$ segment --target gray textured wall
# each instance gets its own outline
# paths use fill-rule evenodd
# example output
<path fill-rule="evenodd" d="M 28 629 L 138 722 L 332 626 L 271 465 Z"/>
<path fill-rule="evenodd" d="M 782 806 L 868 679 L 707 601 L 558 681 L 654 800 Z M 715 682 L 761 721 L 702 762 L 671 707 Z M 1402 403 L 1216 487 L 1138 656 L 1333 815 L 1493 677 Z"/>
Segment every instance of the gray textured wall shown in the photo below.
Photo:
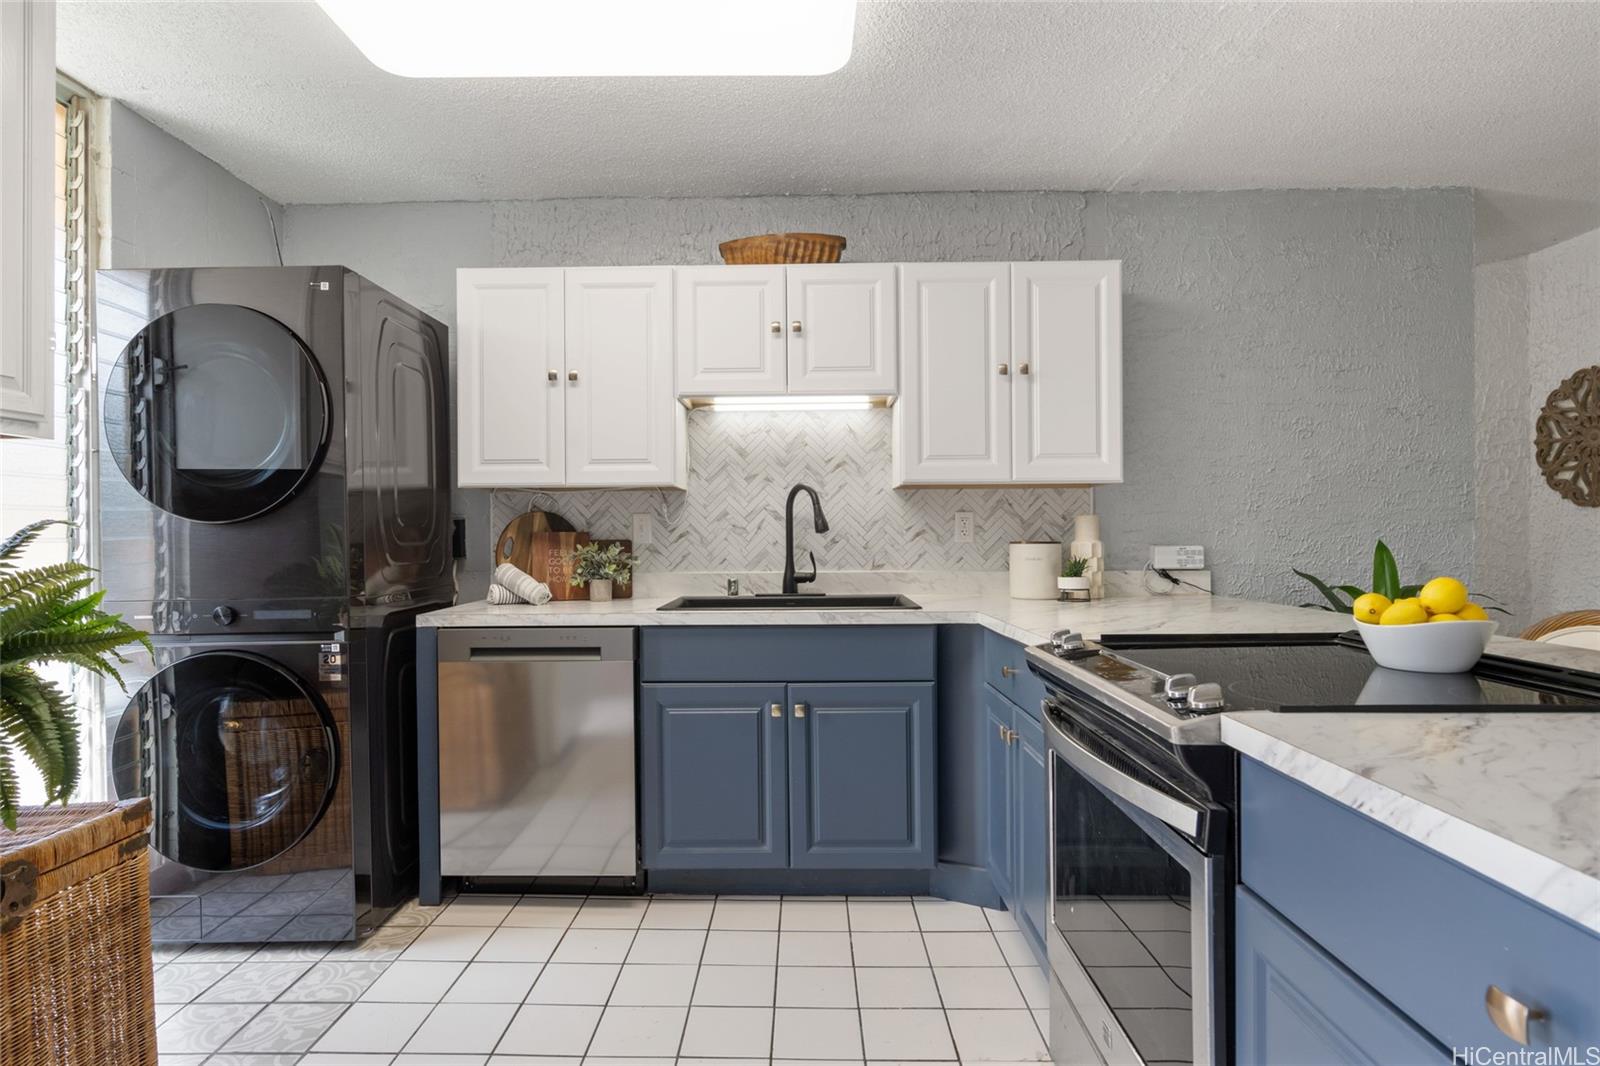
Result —
<path fill-rule="evenodd" d="M 1150 543 L 1202 543 L 1210 550 L 1220 592 L 1294 602 L 1303 597 L 1289 566 L 1361 580 L 1376 536 L 1389 537 L 1407 573 L 1470 572 L 1473 527 L 1472 200 L 1466 190 L 1309 192 L 896 194 L 837 197 L 585 200 L 459 204 L 289 207 L 285 238 L 289 262 L 344 262 L 453 324 L 454 266 L 587 265 L 716 262 L 718 240 L 755 231 L 810 229 L 846 234 L 852 260 L 1124 259 L 1126 484 L 1095 491 L 1113 566 L 1141 566 Z M 475 546 L 489 542 L 487 492 L 463 492 L 456 497 Z M 486 557 L 478 555 L 463 582 L 463 595 L 480 593 Z"/>
<path fill-rule="evenodd" d="M 1474 271 L 1476 320 L 1477 474 L 1478 493 L 1476 554 L 1482 590 L 1502 600 L 1515 613 L 1507 629 L 1516 630 L 1557 612 L 1591 608 L 1600 603 L 1600 509 L 1579 508 L 1546 486 L 1533 454 L 1534 421 L 1551 391 L 1580 367 L 1600 364 L 1600 230 L 1595 230 L 1530 255 L 1480 266 Z"/>

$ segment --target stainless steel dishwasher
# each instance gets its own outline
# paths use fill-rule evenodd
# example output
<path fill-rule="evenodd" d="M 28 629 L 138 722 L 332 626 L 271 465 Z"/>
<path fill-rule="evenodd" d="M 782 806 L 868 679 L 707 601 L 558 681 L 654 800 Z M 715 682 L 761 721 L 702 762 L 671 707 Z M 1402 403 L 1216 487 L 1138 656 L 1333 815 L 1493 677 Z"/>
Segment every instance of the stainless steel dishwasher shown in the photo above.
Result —
<path fill-rule="evenodd" d="M 490 881 L 503 878 L 577 887 L 637 884 L 638 872 L 635 785 L 635 630 L 622 628 L 440 629 L 438 641 L 440 841 L 441 874 Z"/>

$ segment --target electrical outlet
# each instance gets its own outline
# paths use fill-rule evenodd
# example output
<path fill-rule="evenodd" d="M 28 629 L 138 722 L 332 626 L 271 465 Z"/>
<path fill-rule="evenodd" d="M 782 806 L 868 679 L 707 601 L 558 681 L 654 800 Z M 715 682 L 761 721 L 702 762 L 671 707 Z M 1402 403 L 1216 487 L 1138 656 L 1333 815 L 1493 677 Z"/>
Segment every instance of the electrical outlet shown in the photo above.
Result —
<path fill-rule="evenodd" d="M 1198 545 L 1170 546 L 1151 546 L 1151 564 L 1155 569 L 1172 570 L 1199 570 L 1205 568 L 1205 555 L 1203 547 Z"/>
<path fill-rule="evenodd" d="M 975 517 L 973 512 L 961 511 L 954 514 L 954 541 L 959 544 L 970 544 L 974 542 L 975 536 Z"/>
<path fill-rule="evenodd" d="M 653 519 L 650 513 L 636 513 L 631 515 L 632 523 L 632 541 L 635 548 L 650 544 L 653 536 Z"/>

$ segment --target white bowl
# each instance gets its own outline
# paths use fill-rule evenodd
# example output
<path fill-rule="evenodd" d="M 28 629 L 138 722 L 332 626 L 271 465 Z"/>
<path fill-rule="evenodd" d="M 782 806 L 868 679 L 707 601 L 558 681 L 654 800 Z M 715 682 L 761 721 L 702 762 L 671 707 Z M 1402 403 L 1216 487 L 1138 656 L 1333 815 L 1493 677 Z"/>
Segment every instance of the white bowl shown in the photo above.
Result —
<path fill-rule="evenodd" d="M 1357 621 L 1356 625 L 1373 659 L 1381 666 L 1393 669 L 1429 673 L 1458 673 L 1470 670 L 1483 653 L 1496 629 L 1494 621 L 1462 621 L 1387 626 Z"/>

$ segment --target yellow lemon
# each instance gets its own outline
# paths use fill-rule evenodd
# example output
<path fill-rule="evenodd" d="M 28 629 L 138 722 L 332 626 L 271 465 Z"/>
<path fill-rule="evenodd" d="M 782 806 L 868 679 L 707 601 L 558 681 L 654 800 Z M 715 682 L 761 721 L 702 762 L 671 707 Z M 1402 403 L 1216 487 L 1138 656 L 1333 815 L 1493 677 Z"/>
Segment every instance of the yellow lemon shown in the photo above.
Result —
<path fill-rule="evenodd" d="M 1453 613 L 1460 619 L 1465 620 L 1484 621 L 1489 619 L 1485 609 L 1474 603 L 1469 602 Z"/>
<path fill-rule="evenodd" d="M 1379 620 L 1380 625 L 1407 625 L 1421 623 L 1427 621 L 1427 613 L 1421 604 L 1403 600 L 1393 604 L 1383 612 Z"/>
<path fill-rule="evenodd" d="M 1436 614 L 1455 613 L 1468 603 L 1468 591 L 1465 585 L 1458 580 L 1450 577 L 1437 577 L 1422 587 L 1418 597 L 1429 612 Z"/>
<path fill-rule="evenodd" d="M 1379 622 L 1382 615 L 1393 603 L 1388 598 L 1376 593 L 1367 593 L 1357 598 L 1353 604 L 1353 616 L 1358 621 L 1375 624 Z"/>
<path fill-rule="evenodd" d="M 1451 622 L 1463 620 L 1458 615 L 1450 613 L 1438 613 L 1428 617 L 1427 621 L 1431 623 L 1438 622 Z"/>

